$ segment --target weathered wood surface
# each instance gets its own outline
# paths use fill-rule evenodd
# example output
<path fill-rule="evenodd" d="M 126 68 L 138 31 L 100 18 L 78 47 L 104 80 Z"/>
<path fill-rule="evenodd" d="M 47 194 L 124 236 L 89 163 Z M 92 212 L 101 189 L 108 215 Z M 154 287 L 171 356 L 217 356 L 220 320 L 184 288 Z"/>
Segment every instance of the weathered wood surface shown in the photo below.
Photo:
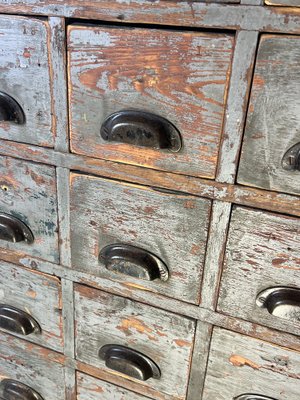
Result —
<path fill-rule="evenodd" d="M 0 137 L 6 139 L 22 142 L 30 143 L 42 146 L 53 147 L 54 141 L 54 136 L 52 132 L 50 82 L 49 63 L 47 46 L 48 36 L 48 26 L 46 21 L 21 17 L 4 16 L 0 16 L 0 68 L 1 72 L 0 79 L 0 90 L 8 94 L 16 100 L 21 106 L 25 114 L 26 121 L 24 125 L 20 125 L 7 121 L 0 121 Z"/>
<path fill-rule="evenodd" d="M 104 362 L 98 356 L 99 349 L 106 344 L 117 344 L 130 347 L 148 356 L 158 365 L 161 371 L 161 376 L 159 380 L 151 379 L 139 383 L 144 386 L 148 386 L 176 398 L 184 399 L 186 393 L 196 325 L 193 320 L 139 303 L 80 285 L 75 285 L 76 346 L 76 353 L 77 359 L 102 369 L 107 369 Z"/>
<path fill-rule="evenodd" d="M 28 226 L 34 235 L 34 242 L 30 244 L 23 242 L 14 243 L 0 240 L 1 247 L 23 252 L 33 256 L 59 263 L 58 244 L 57 202 L 55 168 L 14 159 L 9 157 L 0 157 L 0 211 L 7 214 L 10 214 L 18 218 Z"/>
<path fill-rule="evenodd" d="M 37 272 L 33 272 L 17 266 L 0 261 L 0 303 L 12 306 L 24 311 L 31 315 L 38 323 L 41 328 L 41 332 L 32 334 L 25 337 L 20 335 L 20 337 L 29 341 L 34 342 L 57 351 L 63 352 L 63 337 L 61 285 L 59 279 Z"/>
<path fill-rule="evenodd" d="M 44 400 L 68 400 L 65 398 L 64 377 L 64 366 L 63 368 L 64 357 L 54 352 L 47 349 L 2 333 L 0 333 L 0 381 L 7 378 L 19 381 L 29 386 L 40 394 Z"/>
<path fill-rule="evenodd" d="M 299 247 L 300 235 L 300 220 L 269 213 L 241 208 L 236 208 L 233 212 L 229 232 L 218 306 L 218 310 L 227 314 L 252 321 L 281 330 L 299 335 L 300 323 L 292 322 L 269 314 L 267 310 L 258 307 L 255 302 L 258 295 L 264 289 L 276 286 L 284 286 L 299 287 L 300 269 L 299 263 L 300 255 Z"/>
<path fill-rule="evenodd" d="M 200 288 L 205 254 L 210 212 L 210 201 L 187 195 L 181 195 L 160 192 L 146 187 L 115 182 L 94 177 L 76 174 L 71 174 L 71 212 L 70 210 L 72 268 L 97 276 L 117 281 L 122 283 L 126 293 L 126 288 L 135 288 L 151 291 L 193 303 L 199 303 Z M 98 259 L 100 252 L 106 245 L 121 243 L 136 246 L 156 255 L 165 263 L 169 271 L 169 279 L 165 282 L 159 279 L 148 281 L 107 270 L 104 263 Z"/>
<path fill-rule="evenodd" d="M 300 171 L 287 171 L 283 169 L 281 164 L 284 154 L 295 144 L 300 143 L 300 103 L 299 99 L 300 83 L 300 72 L 298 67 L 300 62 L 300 37 L 286 36 L 264 35 L 261 39 L 259 47 L 247 120 L 238 177 L 238 183 L 284 192 L 300 194 Z"/>
<path fill-rule="evenodd" d="M 300 7 L 300 1 L 298 0 L 265 0 L 265 4 L 267 5 L 280 6 Z"/>
<path fill-rule="evenodd" d="M 217 160 L 219 143 L 222 130 L 227 85 L 229 77 L 234 37 L 228 35 L 167 31 L 153 29 L 70 26 L 68 30 L 68 50 L 70 85 L 70 134 L 72 151 L 75 153 L 162 170 L 210 178 L 214 178 Z M 158 150 L 121 143 L 104 141 L 100 135 L 100 127 L 107 116 L 123 109 L 144 110 L 166 118 L 180 130 L 183 146 L 177 154 L 166 150 Z"/>
<path fill-rule="evenodd" d="M 300 353 L 289 351 L 285 348 L 274 346 L 262 341 L 258 341 L 252 338 L 217 328 L 215 328 L 213 333 L 206 380 L 205 387 L 202 400 L 225 400 L 232 399 L 241 394 L 250 393 L 263 395 L 282 400 L 299 400 L 300 362 Z"/>
<path fill-rule="evenodd" d="M 148 398 L 134 393 L 129 391 L 125 389 L 100 380 L 79 372 L 78 371 L 76 376 L 77 384 L 77 400 L 141 400 L 147 400 Z"/>

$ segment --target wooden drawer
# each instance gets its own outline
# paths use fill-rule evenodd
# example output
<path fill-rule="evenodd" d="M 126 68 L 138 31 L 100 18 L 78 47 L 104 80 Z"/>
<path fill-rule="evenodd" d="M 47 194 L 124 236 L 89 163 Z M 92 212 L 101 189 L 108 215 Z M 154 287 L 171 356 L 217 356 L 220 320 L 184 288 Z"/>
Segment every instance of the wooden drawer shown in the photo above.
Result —
<path fill-rule="evenodd" d="M 148 290 L 193 303 L 199 303 L 200 287 L 205 253 L 211 201 L 191 196 L 166 193 L 140 186 L 115 182 L 90 176 L 71 174 L 71 239 L 72 267 L 94 275 L 120 282 L 124 285 L 124 293 L 128 293 L 128 289 L 138 288 L 144 290 Z M 139 278 L 145 259 L 137 255 L 128 256 L 121 253 L 111 253 L 111 257 L 99 257 L 109 245 L 131 245 L 139 249 L 155 255 L 169 271 L 169 278 L 165 282 L 166 274 L 162 271 L 159 279 L 150 280 L 156 276 L 145 275 L 143 280 Z M 151 272 L 156 270 L 149 261 L 146 266 Z M 140 266 L 133 272 L 134 264 Z"/>
<path fill-rule="evenodd" d="M 48 42 L 49 38 L 48 29 L 48 23 L 44 20 L 14 16 L 0 16 L 0 46 L 1 50 L 0 63 L 0 92 L 7 94 L 15 100 L 22 109 L 25 117 L 23 123 L 17 123 L 8 120 L 0 122 L 0 137 L 9 140 L 34 144 L 42 146 L 53 147 L 54 141 L 54 134 L 52 130 L 51 100 L 50 89 L 50 72 L 48 48 Z M 7 119 L 12 112 L 10 107 L 6 114 Z M 22 122 L 21 118 L 17 121 Z"/>
<path fill-rule="evenodd" d="M 136 394 L 125 389 L 92 377 L 83 373 L 77 372 L 76 376 L 77 386 L 77 400 L 141 400 L 147 400 L 148 398 L 141 395 Z"/>
<path fill-rule="evenodd" d="M 11 317 L 15 321 L 13 325 L 10 323 L 8 331 L 25 339 L 53 349 L 57 351 L 63 352 L 62 304 L 60 279 L 37 272 L 35 272 L 0 261 L 0 324 L 1 328 L 8 327 L 8 321 L 12 322 Z M 35 320 L 30 322 L 30 315 Z"/>
<path fill-rule="evenodd" d="M 97 26 L 70 26 L 68 32 L 69 78 L 70 100 L 71 148 L 75 153 L 189 175 L 214 178 L 223 119 L 227 87 L 234 40 L 233 36 L 220 34 L 132 28 L 113 28 Z M 100 135 L 100 128 L 107 117 L 119 111 L 128 109 L 149 112 L 167 119 L 179 130 L 183 147 L 172 146 L 173 138 L 163 126 L 160 133 L 153 133 L 155 123 L 146 118 L 146 123 L 138 123 L 131 115 L 125 122 L 124 116 L 118 121 L 128 127 L 119 137 L 120 130 L 111 129 L 116 135 L 111 142 Z M 157 142 L 153 139 L 157 134 L 159 138 Z"/>
<path fill-rule="evenodd" d="M 221 283 L 220 295 L 218 305 L 218 311 L 292 333 L 299 334 L 300 320 L 300 267 L 299 263 L 300 257 L 299 243 L 300 239 L 300 219 L 238 207 L 233 210 L 229 232 L 226 255 Z M 298 292 L 276 290 L 273 294 L 263 293 L 266 289 L 279 287 L 298 288 Z M 293 310 L 285 309 L 289 304 L 294 305 Z"/>
<path fill-rule="evenodd" d="M 40 394 L 43 400 L 65 400 L 64 375 L 63 356 L 44 348 L 2 333 L 0 333 L 0 388 L 3 380 L 8 379 L 15 380 L 30 387 L 35 391 Z M 18 397 L 6 397 L 10 400 Z"/>
<path fill-rule="evenodd" d="M 56 182 L 55 168 L 32 163 L 7 157 L 0 156 L 0 214 L 1 232 L 0 247 L 21 252 L 53 262 L 59 262 L 58 244 L 57 205 Z M 14 219 L 10 221 L 10 217 L 17 218 L 18 222 Z M 30 230 L 33 236 L 33 242 L 30 234 Z M 15 243 L 10 241 L 15 239 Z M 10 216 L 9 220 L 6 215 Z M 22 224 L 26 225 L 25 229 Z"/>
<path fill-rule="evenodd" d="M 229 400 L 233 399 L 240 400 L 246 400 L 246 398 L 239 398 L 243 394 L 250 393 L 258 395 L 263 395 L 268 397 L 254 397 L 248 399 L 251 400 L 262 399 L 279 400 L 299 400 L 300 361 L 300 354 L 296 352 L 245 336 L 218 328 L 215 328 L 213 333 L 209 358 L 207 373 L 203 395 L 203 400 Z"/>
<path fill-rule="evenodd" d="M 280 35 L 263 35 L 260 41 L 252 89 L 238 176 L 238 183 L 272 190 L 300 194 L 300 172 L 294 169 L 299 167 L 294 166 L 300 161 L 300 147 L 293 147 L 300 143 L 300 118 L 299 107 L 300 73 L 299 67 L 300 59 L 300 37 Z M 291 158 L 285 153 L 292 149 Z M 298 158 L 296 149 L 299 149 L 299 160 Z"/>
<path fill-rule="evenodd" d="M 108 361 L 100 359 L 99 352 L 104 346 L 110 344 L 127 347 L 144 355 L 157 365 L 161 374 L 160 379 L 155 379 L 148 375 L 149 379 L 136 381 L 144 385 L 176 398 L 184 399 L 186 393 L 193 347 L 195 328 L 195 321 L 117 296 L 84 286 L 76 285 L 75 290 L 76 347 L 76 356 L 78 360 L 116 374 L 116 367 L 109 368 L 110 362 L 109 352 L 107 352 Z M 121 359 L 126 361 L 128 356 L 121 355 Z M 130 374 L 124 374 L 124 378 L 135 379 L 128 376 Z M 129 364 L 124 361 L 122 370 Z"/>

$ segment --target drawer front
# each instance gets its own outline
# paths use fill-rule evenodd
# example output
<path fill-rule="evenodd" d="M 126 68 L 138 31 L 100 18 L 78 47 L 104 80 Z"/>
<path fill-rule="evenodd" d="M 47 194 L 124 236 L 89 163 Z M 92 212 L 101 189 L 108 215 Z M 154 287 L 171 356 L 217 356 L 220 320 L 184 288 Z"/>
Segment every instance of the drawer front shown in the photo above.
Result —
<path fill-rule="evenodd" d="M 68 31 L 69 37 L 68 50 L 69 60 L 71 142 L 72 151 L 81 154 L 168 171 L 203 177 L 214 178 L 223 119 L 225 102 L 234 38 L 230 35 L 146 29 L 70 26 Z M 134 136 L 130 144 L 116 133 L 116 137 L 111 141 L 101 138 L 100 129 L 106 117 L 119 111 L 130 109 L 149 112 L 167 119 L 177 128 L 181 136 L 182 146 L 179 151 L 170 145 L 171 139 L 164 128 L 155 145 L 148 136 L 152 137 L 157 135 L 152 132 L 153 124 L 148 118 L 141 124 L 134 120 L 124 135 L 128 138 Z M 120 123 L 125 121 L 123 116 Z"/>
<path fill-rule="evenodd" d="M 18 336 L 22 338 L 39 344 L 57 351 L 63 352 L 62 304 L 61 293 L 61 285 L 59 279 L 38 272 L 34 272 L 6 263 L 0 261 L 0 327 L 10 333 Z M 7 325 L 11 317 L 15 323 L 12 327 Z M 28 326 L 30 316 L 34 319 Z"/>
<path fill-rule="evenodd" d="M 138 288 L 144 290 L 148 290 L 193 303 L 199 303 L 200 288 L 207 236 L 210 209 L 211 205 L 210 201 L 190 196 L 182 196 L 166 193 L 135 185 L 125 184 L 88 176 L 73 174 L 71 178 L 71 242 L 72 264 L 75 268 L 97 276 L 120 282 L 124 285 L 124 292 L 128 293 L 128 289 Z M 169 278 L 165 281 L 163 272 L 159 278 L 152 280 L 141 279 L 131 272 L 126 262 L 126 256 L 123 257 L 123 270 L 119 273 L 118 263 L 122 263 L 120 259 L 108 269 L 109 257 L 99 258 L 108 245 L 121 244 L 133 246 L 155 255 L 163 262 L 169 273 Z M 133 263 L 138 263 L 138 257 L 134 257 Z"/>
<path fill-rule="evenodd" d="M 1 230 L 0 247 L 21 252 L 50 261 L 59 263 L 58 244 L 57 201 L 55 168 L 32 163 L 7 157 L 0 156 L 0 215 Z M 21 223 L 23 230 L 21 235 L 19 224 Z M 33 242 L 29 234 L 27 228 L 33 236 Z"/>
<path fill-rule="evenodd" d="M 99 358 L 99 350 L 105 345 L 111 344 L 125 346 L 144 355 L 157 365 L 161 373 L 160 379 L 155 379 L 151 377 L 145 381 L 137 380 L 137 382 L 161 392 L 181 399 L 185 398 L 188 380 L 195 329 L 195 321 L 145 305 L 137 303 L 122 297 L 116 296 L 80 285 L 75 285 L 76 349 L 77 359 L 93 366 L 115 373 L 114 368 L 105 367 L 106 361 Z M 127 373 L 123 376 L 129 377 Z"/>
<path fill-rule="evenodd" d="M 299 397 L 300 363 L 300 354 L 268 343 L 215 327 L 212 339 L 205 385 L 203 396 L 203 400 L 223 400 L 240 399 L 240 395 L 249 393 L 266 396 L 269 400 L 297 400 Z M 258 397 L 254 397 L 250 399 L 258 399 Z"/>
<path fill-rule="evenodd" d="M 54 134 L 52 130 L 50 78 L 50 73 L 48 47 L 49 34 L 48 31 L 48 23 L 42 20 L 11 16 L 0 16 L 0 46 L 1 50 L 0 65 L 1 74 L 0 79 L 0 92 L 3 92 L 13 98 L 22 109 L 25 121 L 18 118 L 18 123 L 11 121 L 8 115 L 11 115 L 11 108 L 6 113 L 6 120 L 0 122 L 0 137 L 5 139 L 33 144 L 42 146 L 53 147 L 54 141 Z M 7 107 L 7 98 L 5 102 L 5 107 Z M 1 107 L 3 106 L 1 96 Z"/>
<path fill-rule="evenodd" d="M 141 400 L 147 400 L 148 398 L 134 393 L 122 388 L 106 382 L 100 380 L 79 372 L 77 372 L 76 378 L 77 384 L 77 400 Z"/>
<path fill-rule="evenodd" d="M 2 333 L 0 333 L 0 389 L 3 384 L 2 381 L 6 379 L 14 380 L 30 387 L 41 396 L 43 400 L 65 400 L 64 375 L 64 368 L 61 364 L 63 363 L 63 356 L 44 348 Z M 7 397 L 11 399 L 16 397 Z"/>
<path fill-rule="evenodd" d="M 233 212 L 229 232 L 226 255 L 221 283 L 220 295 L 218 305 L 218 311 L 292 333 L 299 334 L 300 320 L 300 267 L 299 263 L 300 257 L 299 243 L 300 239 L 300 219 L 237 207 Z M 277 290 L 281 287 L 288 287 L 289 291 L 281 291 L 282 295 Z M 267 294 L 264 290 L 278 288 L 276 290 Z M 289 310 L 284 307 L 294 306 Z M 294 293 L 292 288 L 299 289 Z M 263 303 L 259 300 L 264 298 Z"/>
<path fill-rule="evenodd" d="M 260 42 L 257 59 L 253 83 L 242 152 L 238 176 L 238 183 L 279 191 L 300 194 L 300 174 L 299 170 L 300 166 L 296 167 L 299 154 L 293 150 L 294 146 L 300 143 L 300 118 L 299 107 L 300 73 L 299 67 L 300 59 L 300 37 L 292 36 L 263 35 Z M 291 150 L 292 158 L 285 154 Z"/>

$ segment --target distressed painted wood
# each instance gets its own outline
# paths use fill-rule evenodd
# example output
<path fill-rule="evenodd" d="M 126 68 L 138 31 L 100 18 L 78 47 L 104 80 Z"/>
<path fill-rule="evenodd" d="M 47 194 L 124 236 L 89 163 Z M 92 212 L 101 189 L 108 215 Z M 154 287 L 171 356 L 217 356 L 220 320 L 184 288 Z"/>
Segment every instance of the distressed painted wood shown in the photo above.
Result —
<path fill-rule="evenodd" d="M 184 399 L 186 393 L 195 332 L 195 321 L 177 315 L 120 297 L 103 292 L 85 286 L 75 285 L 75 292 L 76 344 L 76 359 L 113 373 L 106 368 L 104 362 L 98 356 L 99 349 L 105 344 L 118 344 L 132 348 L 148 356 L 158 365 L 161 371 L 161 376 L 160 380 L 150 379 L 139 384 L 147 386 L 179 399 Z"/>
<path fill-rule="evenodd" d="M 259 323 L 281 330 L 299 335 L 300 323 L 292 322 L 269 314 L 267 310 L 258 307 L 255 302 L 259 293 L 266 288 L 277 286 L 284 286 L 299 287 L 300 269 L 299 265 L 300 253 L 299 249 L 300 233 L 300 220 L 293 218 L 260 211 L 256 211 L 238 207 L 233 211 L 229 231 L 226 254 L 222 277 L 218 306 L 218 310 L 227 314 Z"/>
<path fill-rule="evenodd" d="M 300 80 L 300 72 L 298 67 L 300 60 L 300 37 L 286 36 L 264 35 L 261 39 L 259 47 L 253 83 L 245 133 L 238 176 L 239 183 L 277 191 L 300 194 L 300 171 L 287 171 L 283 169 L 281 164 L 284 154 L 295 144 L 300 143 L 300 104 L 299 100 Z"/>
<path fill-rule="evenodd" d="M 57 204 L 56 185 L 55 168 L 14 159 L 9 157 L 0 157 L 0 211 L 15 216 L 27 225 L 34 235 L 34 242 L 30 244 L 23 242 L 14 243 L 0 240 L 0 247 L 11 249 L 17 251 L 21 251 L 27 254 L 54 262 L 59 262 L 58 245 Z"/>
<path fill-rule="evenodd" d="M 0 303 L 18 308 L 31 315 L 38 323 L 41 329 L 41 333 L 35 333 L 25 336 L 19 336 L 23 339 L 33 342 L 63 353 L 63 337 L 62 314 L 62 300 L 60 279 L 46 275 L 39 272 L 33 272 L 15 265 L 0 261 Z"/>
<path fill-rule="evenodd" d="M 129 391 L 125 389 L 100 380 L 79 372 L 78 371 L 76 376 L 77 384 L 77 400 L 142 400 L 147 400 L 148 398 L 134 393 Z"/>
<path fill-rule="evenodd" d="M 70 26 L 68 30 L 68 36 L 70 127 L 71 149 L 75 153 L 167 171 L 214 179 L 220 138 L 222 129 L 227 85 L 229 78 L 233 44 L 233 37 L 229 35 L 191 32 L 179 32 L 153 29 Z M 126 144 L 106 141 L 100 137 L 100 128 L 106 117 L 115 112 L 131 108 L 147 111 L 168 119 L 181 132 L 183 147 L 177 154 L 166 150 L 159 150 Z"/>
<path fill-rule="evenodd" d="M 300 7 L 300 1 L 298 0 L 265 0 L 265 4 L 267 5 L 274 6 L 285 6 L 296 7 Z"/>
<path fill-rule="evenodd" d="M 121 183 L 83 175 L 71 174 L 71 212 L 70 210 L 72 268 L 98 276 L 121 282 L 124 288 L 135 288 L 159 293 L 193 303 L 199 303 L 199 294 L 205 254 L 210 210 L 210 201 L 186 195 L 166 193 L 140 186 Z M 108 245 L 116 243 L 124 243 L 143 249 L 159 257 L 165 264 L 169 271 L 169 279 L 165 281 L 159 279 L 148 281 L 107 270 L 104 263 L 98 259 L 102 249 Z"/>
<path fill-rule="evenodd" d="M 232 399 L 239 395 L 247 393 L 253 393 L 268 396 L 279 400 L 298 400 L 299 396 L 300 364 L 300 353 L 289 351 L 284 348 L 271 345 L 265 342 L 256 340 L 252 338 L 217 328 L 215 328 L 213 333 L 206 380 L 205 387 L 202 400 L 225 400 Z"/>
<path fill-rule="evenodd" d="M 45 400 L 53 399 L 58 400 L 66 400 L 64 384 L 64 371 L 63 364 L 64 360 L 63 356 L 47 349 L 28 342 L 0 332 L 0 381 L 4 379 L 13 379 L 22 382 L 38 392 Z"/>
<path fill-rule="evenodd" d="M 54 141 L 54 135 L 52 131 L 51 102 L 50 74 L 47 44 L 48 38 L 48 25 L 46 21 L 21 17 L 4 16 L 0 16 L 0 68 L 1 72 L 0 79 L 0 90 L 8 94 L 16 100 L 21 106 L 25 114 L 26 121 L 24 125 L 19 125 L 11 122 L 5 121 L 0 122 L 0 137 L 5 139 L 34 144 L 41 146 L 53 147 Z"/>

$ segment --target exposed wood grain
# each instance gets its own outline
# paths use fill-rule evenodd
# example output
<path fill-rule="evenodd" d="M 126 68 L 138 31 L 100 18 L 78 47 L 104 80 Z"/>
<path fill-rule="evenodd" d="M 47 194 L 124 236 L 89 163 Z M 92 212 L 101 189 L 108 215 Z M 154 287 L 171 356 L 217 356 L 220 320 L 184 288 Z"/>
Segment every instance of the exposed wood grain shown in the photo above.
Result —
<path fill-rule="evenodd" d="M 0 246 L 18 251 L 22 251 L 33 256 L 45 259 L 49 261 L 59 262 L 58 244 L 57 202 L 55 168 L 0 156 L 0 211 L 4 213 L 12 215 L 18 218 L 28 226 L 34 235 L 34 241 L 31 245 L 25 242 L 18 242 L 14 243 L 2 240 L 0 240 Z"/>
<path fill-rule="evenodd" d="M 300 7 L 300 1 L 298 0 L 265 0 L 265 4 L 267 5 L 284 6 L 296 7 Z"/>
<path fill-rule="evenodd" d="M 48 36 L 48 26 L 46 22 L 41 20 L 21 17 L 14 17 L 0 16 L 0 46 L 1 50 L 0 67 L 1 72 L 0 81 L 0 87 L 2 91 L 8 94 L 18 102 L 24 111 L 26 120 L 24 125 L 20 125 L 7 121 L 0 121 L 0 137 L 6 139 L 35 144 L 43 146 L 53 147 L 54 141 L 54 136 L 52 132 L 51 110 L 50 81 L 47 44 Z"/>
<path fill-rule="evenodd" d="M 186 393 L 195 332 L 195 321 L 126 299 L 80 285 L 75 285 L 75 292 L 76 344 L 76 359 L 106 370 L 105 363 L 98 356 L 99 349 L 105 344 L 118 344 L 132 348 L 148 356 L 158 365 L 161 371 L 161 376 L 159 380 L 151 379 L 139 383 L 180 399 L 184 399 Z"/>
<path fill-rule="evenodd" d="M 65 374 L 65 386 L 66 400 L 77 400 L 77 395 L 76 376 L 76 372 L 74 367 L 72 367 L 66 366 L 64 370 Z M 73 361 L 73 358 L 69 360 Z"/>
<path fill-rule="evenodd" d="M 70 173 L 68 169 L 59 167 L 56 168 L 57 188 L 57 200 L 59 228 L 59 242 L 60 262 L 62 265 L 71 266 L 70 240 L 70 209 L 70 198 L 69 177 Z"/>
<path fill-rule="evenodd" d="M 284 286 L 299 287 L 300 269 L 299 265 L 300 255 L 299 249 L 300 233 L 300 219 L 286 217 L 265 212 L 240 208 L 236 208 L 233 212 L 228 237 L 227 250 L 221 284 L 220 295 L 218 306 L 219 311 L 281 330 L 299 335 L 300 323 L 290 321 L 270 315 L 266 309 L 262 309 L 256 306 L 255 302 L 259 293 L 266 288 L 277 286 Z"/>
<path fill-rule="evenodd" d="M 61 282 L 62 290 L 63 312 L 63 320 L 64 342 L 64 354 L 69 357 L 74 358 L 74 312 L 73 289 L 73 282 L 66 279 L 62 279 Z"/>
<path fill-rule="evenodd" d="M 226 91 L 230 70 L 233 42 L 233 37 L 228 35 L 168 31 L 153 29 L 70 26 L 68 30 L 68 36 L 70 127 L 71 149 L 75 153 L 162 170 L 214 179 L 225 105 Z M 158 150 L 121 143 L 107 142 L 100 135 L 100 127 L 107 116 L 123 109 L 131 109 L 144 110 L 166 118 L 180 130 L 184 147 L 176 154 L 166 150 Z"/>
<path fill-rule="evenodd" d="M 247 393 L 259 394 L 282 400 L 297 400 L 299 396 L 300 364 L 300 354 L 281 347 L 274 346 L 262 341 L 258 341 L 252 338 L 227 331 L 215 327 L 213 334 L 209 359 L 207 375 L 203 397 L 203 400 L 225 400 L 232 399 L 239 395 Z"/>

